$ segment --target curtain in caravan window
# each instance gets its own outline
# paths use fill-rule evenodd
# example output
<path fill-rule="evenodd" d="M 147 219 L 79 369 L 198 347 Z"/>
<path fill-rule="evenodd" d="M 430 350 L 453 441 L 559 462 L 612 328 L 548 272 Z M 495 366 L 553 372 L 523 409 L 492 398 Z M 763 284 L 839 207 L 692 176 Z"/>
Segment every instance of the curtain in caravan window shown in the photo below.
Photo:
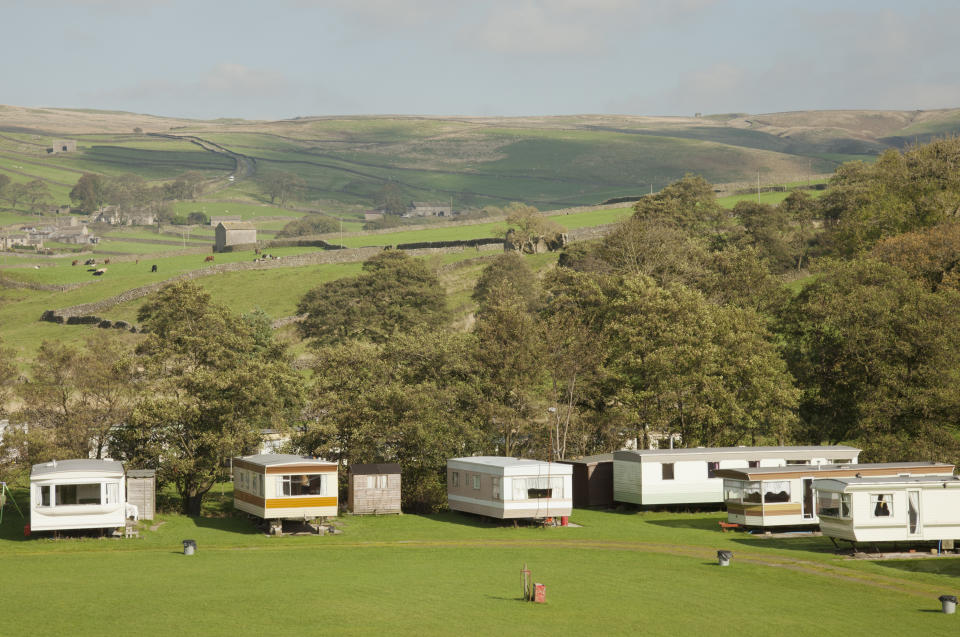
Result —
<path fill-rule="evenodd" d="M 512 478 L 512 491 L 514 500 L 523 500 L 528 499 L 528 493 L 530 489 L 551 489 L 551 498 L 560 498 L 564 497 L 564 484 L 563 477 L 556 477 L 538 476 L 540 477 Z"/>
<path fill-rule="evenodd" d="M 918 533 L 919 525 L 919 517 L 920 513 L 919 504 L 919 491 L 907 491 L 908 501 L 908 515 L 909 533 L 914 534 Z"/>
<path fill-rule="evenodd" d="M 527 499 L 527 479 L 514 477 L 512 480 L 512 485 L 513 500 L 523 500 Z"/>

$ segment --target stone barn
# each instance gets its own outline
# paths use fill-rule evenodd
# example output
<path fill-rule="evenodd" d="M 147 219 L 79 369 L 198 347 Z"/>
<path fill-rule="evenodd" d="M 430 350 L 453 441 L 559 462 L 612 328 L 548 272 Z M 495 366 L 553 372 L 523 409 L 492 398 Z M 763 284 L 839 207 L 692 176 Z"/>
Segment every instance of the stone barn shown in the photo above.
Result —
<path fill-rule="evenodd" d="M 411 217 L 423 217 L 427 216 L 446 217 L 451 217 L 453 213 L 452 207 L 450 204 L 442 202 L 413 202 L 408 210 Z"/>
<path fill-rule="evenodd" d="M 52 147 L 47 149 L 48 154 L 55 154 L 63 152 L 76 152 L 77 148 L 77 144 L 75 140 L 55 140 L 52 145 Z"/>
<path fill-rule="evenodd" d="M 380 463 L 378 464 L 354 464 L 349 467 L 348 496 L 348 509 L 355 514 L 388 514 L 401 512 L 401 469 L 398 463 Z"/>
<path fill-rule="evenodd" d="M 228 221 L 218 223 L 215 229 L 215 237 L 214 252 L 227 252 L 239 249 L 251 249 L 255 248 L 257 244 L 256 229 L 250 222 L 232 222 Z"/>

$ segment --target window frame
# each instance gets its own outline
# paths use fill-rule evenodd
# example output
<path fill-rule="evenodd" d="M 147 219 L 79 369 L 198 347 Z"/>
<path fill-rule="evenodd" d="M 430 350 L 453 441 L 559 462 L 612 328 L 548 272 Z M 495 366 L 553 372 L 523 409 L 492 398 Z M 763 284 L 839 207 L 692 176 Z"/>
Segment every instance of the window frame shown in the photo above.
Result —
<path fill-rule="evenodd" d="M 276 476 L 276 498 L 322 497 L 329 491 L 329 479 L 326 473 L 317 473 L 315 474 L 280 474 Z M 293 494 L 294 478 L 301 478 L 305 476 L 308 478 L 308 483 L 307 488 L 310 489 L 314 479 L 319 479 L 319 487 L 317 492 Z M 284 493 L 285 487 L 289 487 L 290 493 Z"/>
<path fill-rule="evenodd" d="M 481 488 L 482 482 L 480 474 L 472 474 L 472 490 L 480 490 Z"/>
<path fill-rule="evenodd" d="M 669 463 L 661 463 L 661 481 L 671 480 L 675 480 L 675 463 L 671 462 Z"/>
<path fill-rule="evenodd" d="M 459 488 L 459 471 L 451 471 L 451 488 Z"/>
<path fill-rule="evenodd" d="M 893 493 L 887 492 L 885 493 L 870 493 L 870 508 L 871 518 L 878 519 L 889 519 L 894 516 L 893 503 Z M 876 514 L 881 503 L 885 505 L 886 514 Z"/>
<path fill-rule="evenodd" d="M 707 478 L 712 479 L 716 478 L 716 471 L 720 470 L 720 461 L 707 461 Z"/>

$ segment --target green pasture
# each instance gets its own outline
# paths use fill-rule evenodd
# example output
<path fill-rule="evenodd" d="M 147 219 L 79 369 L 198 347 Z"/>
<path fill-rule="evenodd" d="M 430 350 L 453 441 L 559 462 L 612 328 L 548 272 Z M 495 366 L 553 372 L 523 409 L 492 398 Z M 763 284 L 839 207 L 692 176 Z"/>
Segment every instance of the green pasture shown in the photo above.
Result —
<path fill-rule="evenodd" d="M 22 213 L 7 209 L 7 210 L 0 211 L 0 227 L 7 225 L 22 224 L 26 224 L 36 222 L 37 218 L 36 215 L 31 215 L 27 213 Z"/>
<path fill-rule="evenodd" d="M 191 518 L 169 513 L 142 524 L 140 539 L 71 539 L 23 538 L 22 522 L 8 506 L 0 533 L 5 581 L 17 584 L 5 587 L 0 634 L 102 635 L 128 630 L 133 617 L 140 635 L 298 635 L 328 632 L 347 635 L 634 634 L 665 635 L 823 635 L 838 625 L 848 635 L 920 634 L 956 635 L 958 618 L 939 613 L 938 594 L 957 591 L 960 560 L 940 559 L 932 572 L 923 572 L 911 562 L 869 563 L 841 559 L 826 538 L 768 539 L 718 531 L 719 514 L 651 513 L 576 510 L 570 520 L 580 528 L 515 528 L 456 513 L 336 518 L 342 535 L 274 538 L 263 535 L 241 516 Z M 521 566 L 525 564 L 546 588 L 547 604 L 521 602 Z M 734 551 L 731 567 L 716 566 L 717 549 Z M 182 539 L 197 541 L 196 555 L 182 556 Z M 228 510 L 231 491 L 213 496 Z"/>
<path fill-rule="evenodd" d="M 221 216 L 234 215 L 239 216 L 244 220 L 255 220 L 262 217 L 289 217 L 294 218 L 303 216 L 307 213 L 264 204 L 236 202 L 212 201 L 197 200 L 199 201 L 183 201 L 174 203 L 174 209 L 179 214 L 186 214 L 197 211 L 202 212 L 209 216 Z"/>

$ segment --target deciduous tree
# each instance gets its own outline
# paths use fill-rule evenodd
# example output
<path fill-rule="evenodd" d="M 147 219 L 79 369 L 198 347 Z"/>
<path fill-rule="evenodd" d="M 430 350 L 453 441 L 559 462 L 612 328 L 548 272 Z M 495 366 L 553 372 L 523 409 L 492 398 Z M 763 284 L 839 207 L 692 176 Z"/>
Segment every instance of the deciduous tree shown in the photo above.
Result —
<path fill-rule="evenodd" d="M 358 276 L 325 283 L 307 293 L 298 306 L 298 311 L 307 316 L 300 324 L 301 334 L 320 343 L 334 343 L 355 338 L 384 343 L 391 335 L 419 327 L 436 328 L 448 322 L 449 316 L 446 306 L 446 295 L 436 274 L 423 260 L 410 257 L 401 251 L 384 251 L 363 263 L 363 272 Z"/>
<path fill-rule="evenodd" d="M 144 370 L 149 392 L 137 402 L 127 427 L 117 433 L 117 447 L 123 449 L 127 458 L 146 466 L 157 467 L 160 479 L 173 483 L 180 494 L 184 513 L 199 515 L 204 496 L 217 481 L 226 478 L 224 463 L 229 457 L 256 449 L 260 428 L 286 429 L 299 420 L 302 395 L 300 380 L 281 349 L 259 347 L 249 323 L 212 302 L 209 295 L 190 281 L 168 285 L 138 311 L 138 319 L 150 334 L 137 350 L 139 364 Z"/>

